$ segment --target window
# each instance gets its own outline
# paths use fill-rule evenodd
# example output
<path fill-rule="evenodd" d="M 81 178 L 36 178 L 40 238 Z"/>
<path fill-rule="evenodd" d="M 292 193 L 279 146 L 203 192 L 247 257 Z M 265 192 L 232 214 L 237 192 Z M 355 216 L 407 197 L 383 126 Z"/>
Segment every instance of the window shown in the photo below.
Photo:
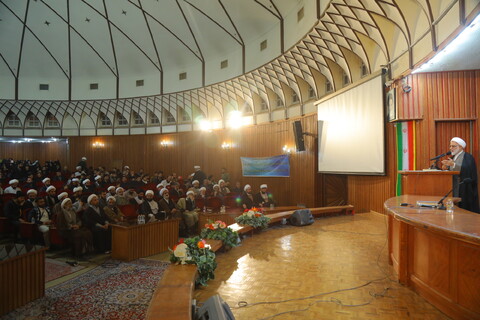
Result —
<path fill-rule="evenodd" d="M 326 90 L 327 94 L 328 93 L 333 91 L 333 87 L 330 81 L 328 79 L 325 84 Z"/>
<path fill-rule="evenodd" d="M 260 110 L 263 111 L 268 111 L 268 106 L 267 104 L 263 99 L 260 105 Z"/>
<path fill-rule="evenodd" d="M 293 92 L 292 97 L 292 103 L 294 104 L 299 102 L 299 98 L 296 92 Z"/>
<path fill-rule="evenodd" d="M 90 90 L 98 90 L 98 86 L 99 87 L 98 83 L 90 83 Z"/>
<path fill-rule="evenodd" d="M 134 112 L 133 118 L 135 126 L 136 125 L 143 125 L 144 123 L 144 122 L 140 115 L 139 114 Z"/>
<path fill-rule="evenodd" d="M 54 115 L 50 113 L 48 113 L 47 116 L 47 127 L 59 127 L 60 125 L 58 121 Z"/>
<path fill-rule="evenodd" d="M 276 106 L 278 108 L 283 107 L 283 103 L 282 99 L 278 96 L 277 95 Z"/>
<path fill-rule="evenodd" d="M 189 115 L 184 109 L 180 108 L 179 111 L 180 109 L 181 119 L 182 117 L 182 122 L 190 122 L 191 120 Z"/>
<path fill-rule="evenodd" d="M 112 125 L 111 121 L 105 114 L 101 113 L 100 116 L 100 125 L 103 127 L 108 127 Z"/>
<path fill-rule="evenodd" d="M 308 93 L 308 97 L 311 99 L 315 99 L 316 98 L 315 89 L 314 91 L 313 87 L 309 87 Z"/>
<path fill-rule="evenodd" d="M 181 73 L 179 75 L 179 80 L 183 80 L 187 79 L 187 73 L 185 72 Z"/>
<path fill-rule="evenodd" d="M 117 112 L 117 122 L 119 126 L 126 126 L 128 125 L 128 121 L 127 120 L 121 113 Z"/>
<path fill-rule="evenodd" d="M 49 84 L 39 84 L 39 90 L 49 90 Z"/>
<path fill-rule="evenodd" d="M 368 70 L 365 64 L 363 62 L 361 65 L 361 76 L 363 77 L 367 75 L 368 75 Z"/>
<path fill-rule="evenodd" d="M 150 124 L 159 124 L 160 122 L 159 118 L 152 112 L 150 112 Z"/>
<path fill-rule="evenodd" d="M 164 118 L 166 123 L 175 123 L 176 121 L 172 114 L 167 110 L 164 110 Z"/>
<path fill-rule="evenodd" d="M 15 115 L 16 114 L 11 113 L 7 116 L 7 123 L 8 127 L 21 127 L 20 119 Z"/>
<path fill-rule="evenodd" d="M 223 69 L 224 69 L 228 67 L 228 60 L 222 60 L 220 65 L 222 70 Z"/>
<path fill-rule="evenodd" d="M 29 115 L 27 117 L 27 127 L 36 128 L 37 128 L 41 127 L 41 124 L 39 120 L 33 113 L 29 113 Z"/>
<path fill-rule="evenodd" d="M 304 7 L 302 7 L 297 13 L 297 22 L 298 22 L 303 19 L 304 15 Z"/>
<path fill-rule="evenodd" d="M 144 86 L 144 80 L 136 80 L 136 85 L 137 87 Z"/>
<path fill-rule="evenodd" d="M 343 84 L 344 86 L 349 84 L 350 82 L 349 78 L 346 72 L 343 72 L 342 78 L 343 80 Z"/>

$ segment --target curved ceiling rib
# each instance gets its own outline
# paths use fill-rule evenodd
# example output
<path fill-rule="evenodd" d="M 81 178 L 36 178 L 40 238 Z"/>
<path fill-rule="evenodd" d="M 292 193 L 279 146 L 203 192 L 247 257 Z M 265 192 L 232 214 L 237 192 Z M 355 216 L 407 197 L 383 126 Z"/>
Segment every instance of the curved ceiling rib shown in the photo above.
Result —
<path fill-rule="evenodd" d="M 318 98 L 359 80 L 363 69 L 373 73 L 383 65 L 395 64 L 396 73 L 405 72 L 423 57 L 413 56 L 414 47 L 425 46 L 424 35 L 430 36 L 430 43 L 419 50 L 426 53 L 436 50 L 438 26 L 451 10 L 467 10 L 460 0 L 362 0 L 333 0 L 325 7 L 315 0 L 286 1 L 274 0 L 257 0 L 239 3 L 235 0 L 207 0 L 200 2 L 188 0 L 167 0 L 163 2 L 140 0 L 83 0 L 75 3 L 75 11 L 58 3 L 42 0 L 32 2 L 44 5 L 43 16 L 39 17 L 29 1 L 23 4 L 0 0 L 0 4 L 8 10 L 0 12 L 0 59 L 5 76 L 0 75 L 0 121 L 3 133 L 29 134 L 34 129 L 28 127 L 27 115 L 32 114 L 42 122 L 42 135 L 75 131 L 79 134 L 103 133 L 123 134 L 138 130 L 150 133 L 195 129 L 194 117 L 200 116 L 224 123 L 230 109 L 244 110 L 253 124 L 303 114 L 306 105 Z M 12 94 L 2 89 L 2 81 L 14 81 L 15 97 L 23 97 L 24 78 L 20 70 L 22 60 L 30 58 L 31 52 L 25 52 L 24 42 L 35 40 L 42 46 L 51 61 L 39 60 L 52 68 L 58 68 L 73 87 L 89 99 L 73 101 L 51 98 L 38 93 L 39 101 L 11 99 Z M 88 48 L 100 61 L 91 67 L 100 69 L 94 78 L 74 79 L 80 68 L 88 69 L 88 57 L 74 56 L 82 62 L 72 65 L 71 57 L 61 57 L 62 52 L 47 40 L 51 31 L 67 27 L 70 52 L 75 48 Z M 306 34 L 287 51 L 282 52 L 287 36 L 302 26 L 302 18 Z M 81 87 L 96 82 L 99 89 L 110 88 L 109 76 L 115 79 L 114 90 L 95 99 L 96 92 Z M 10 127 L 5 117 L 12 112 L 22 121 L 21 133 L 14 127 Z M 20 47 L 1 45 L 7 38 L 7 34 L 6 30 L 19 39 Z M 49 128 L 46 119 L 49 112 L 62 124 L 60 128 Z M 99 119 L 101 115 L 108 117 L 113 124 L 104 127 Z M 37 24 L 45 19 L 45 27 L 33 30 L 32 17 Z M 138 126 L 131 123 L 139 116 L 145 124 Z M 99 31 L 98 36 L 89 31 L 92 22 Z M 126 126 L 117 124 L 120 115 L 128 121 Z M 150 122 L 152 115 L 157 116 L 161 123 Z M 63 127 L 67 123 L 76 123 L 76 128 Z M 104 35 L 110 36 L 106 42 L 97 40 Z M 252 61 L 268 61 L 254 67 Z M 168 111 L 174 119 L 174 124 L 166 117 Z M 62 67 L 62 61 L 69 61 L 69 68 Z M 2 26 L 7 20 L 12 31 Z M 461 12 L 460 17 L 466 17 L 471 12 Z M 128 51 L 118 57 L 119 49 Z M 183 121 L 184 113 L 191 121 Z M 111 99 L 112 92 L 119 99 Z M 323 11 L 317 21 L 317 12 Z M 465 21 L 457 21 L 459 27 Z M 102 72 L 100 65 L 107 67 Z"/>

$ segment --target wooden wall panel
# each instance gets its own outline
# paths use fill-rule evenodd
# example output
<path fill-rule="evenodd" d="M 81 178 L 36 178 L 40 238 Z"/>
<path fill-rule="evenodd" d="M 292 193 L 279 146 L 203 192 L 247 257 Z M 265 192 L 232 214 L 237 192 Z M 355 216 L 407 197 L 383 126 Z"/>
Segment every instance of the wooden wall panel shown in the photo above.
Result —
<path fill-rule="evenodd" d="M 5 159 L 12 158 L 16 160 L 39 160 L 42 164 L 48 160 L 59 160 L 63 164 L 68 164 L 68 146 L 65 142 L 39 143 L 16 143 L 0 142 L 0 159 Z"/>

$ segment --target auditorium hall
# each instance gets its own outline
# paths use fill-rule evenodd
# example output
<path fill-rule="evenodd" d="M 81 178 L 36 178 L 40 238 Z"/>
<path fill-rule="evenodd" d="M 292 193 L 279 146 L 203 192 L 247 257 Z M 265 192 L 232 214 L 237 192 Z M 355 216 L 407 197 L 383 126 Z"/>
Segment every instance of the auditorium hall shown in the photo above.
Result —
<path fill-rule="evenodd" d="M 240 319 L 480 319 L 480 216 L 478 184 L 480 93 L 480 0 L 0 0 L 0 319 L 169 319 L 173 320 Z"/>

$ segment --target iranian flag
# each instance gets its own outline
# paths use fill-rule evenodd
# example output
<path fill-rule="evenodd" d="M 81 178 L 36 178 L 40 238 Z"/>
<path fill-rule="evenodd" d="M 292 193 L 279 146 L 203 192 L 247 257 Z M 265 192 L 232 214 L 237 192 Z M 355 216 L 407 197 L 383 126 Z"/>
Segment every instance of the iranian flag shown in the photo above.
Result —
<path fill-rule="evenodd" d="M 406 121 L 404 122 L 398 122 L 396 125 L 397 149 L 397 167 L 399 171 L 404 170 L 415 170 L 415 121 Z M 399 173 L 397 176 L 397 195 L 401 195 L 401 177 Z"/>

